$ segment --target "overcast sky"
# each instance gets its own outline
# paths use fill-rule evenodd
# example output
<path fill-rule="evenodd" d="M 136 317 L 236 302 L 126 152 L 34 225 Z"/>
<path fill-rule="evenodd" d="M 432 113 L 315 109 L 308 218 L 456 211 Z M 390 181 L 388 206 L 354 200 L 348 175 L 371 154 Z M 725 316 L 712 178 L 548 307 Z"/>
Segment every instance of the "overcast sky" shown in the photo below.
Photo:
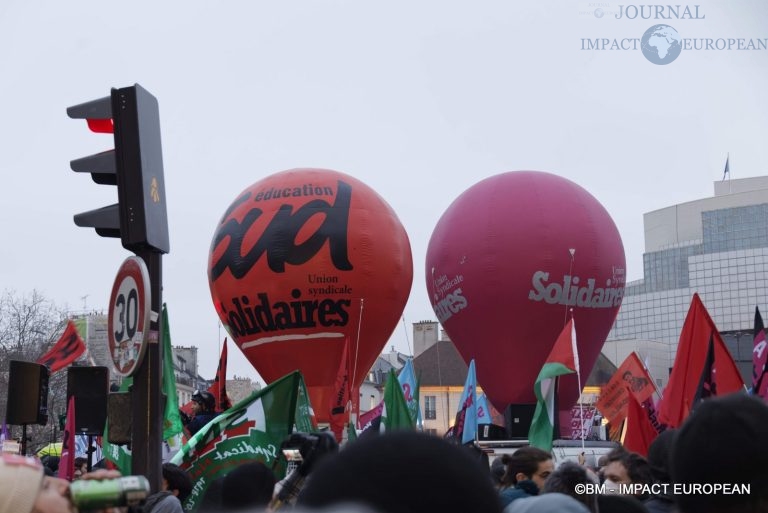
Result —
<path fill-rule="evenodd" d="M 212 378 L 223 333 L 211 302 L 206 271 L 209 247 L 219 218 L 241 190 L 277 171 L 301 167 L 323 167 L 353 175 L 374 189 L 394 208 L 409 236 L 414 260 L 414 281 L 410 298 L 389 344 L 408 354 L 412 322 L 435 319 L 427 299 L 423 268 L 427 244 L 437 220 L 459 194 L 485 177 L 512 170 L 541 170 L 561 175 L 583 186 L 604 205 L 616 223 L 625 246 L 628 280 L 642 278 L 643 213 L 713 194 L 713 182 L 720 180 L 728 151 L 732 178 L 768 175 L 768 50 L 684 50 L 673 63 L 656 66 L 638 50 L 582 50 L 585 39 L 638 39 L 654 24 L 667 23 L 683 38 L 768 39 L 768 3 L 761 0 L 699 1 L 698 19 L 617 19 L 612 13 L 630 5 L 604 2 L 434 1 L 135 1 L 121 4 L 105 1 L 4 0 L 0 5 L 0 128 L 0 216 L 4 242 L 0 248 L 0 288 L 26 294 L 35 289 L 64 307 L 106 311 L 116 271 L 128 253 L 116 239 L 106 239 L 73 224 L 73 214 L 116 202 L 116 188 L 94 184 L 87 175 L 71 172 L 68 161 L 113 147 L 111 137 L 88 132 L 84 123 L 67 118 L 66 107 L 108 95 L 111 88 L 140 84 L 159 98 L 171 250 L 164 258 L 164 299 L 169 306 L 173 344 L 200 347 L 202 376 Z M 258 376 L 234 345 L 230 349 L 229 375 Z"/>

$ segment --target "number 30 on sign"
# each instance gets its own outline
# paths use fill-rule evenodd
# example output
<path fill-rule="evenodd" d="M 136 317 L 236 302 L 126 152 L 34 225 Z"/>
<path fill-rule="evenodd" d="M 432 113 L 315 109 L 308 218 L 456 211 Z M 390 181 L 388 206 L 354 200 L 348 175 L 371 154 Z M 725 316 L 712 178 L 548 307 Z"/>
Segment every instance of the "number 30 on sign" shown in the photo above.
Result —
<path fill-rule="evenodd" d="M 133 255 L 125 260 L 118 271 L 111 293 L 108 316 L 108 332 L 109 350 L 117 373 L 123 376 L 131 376 L 136 372 L 143 358 L 146 348 L 145 336 L 149 330 L 150 312 L 150 286 L 148 270 L 143 260 Z"/>

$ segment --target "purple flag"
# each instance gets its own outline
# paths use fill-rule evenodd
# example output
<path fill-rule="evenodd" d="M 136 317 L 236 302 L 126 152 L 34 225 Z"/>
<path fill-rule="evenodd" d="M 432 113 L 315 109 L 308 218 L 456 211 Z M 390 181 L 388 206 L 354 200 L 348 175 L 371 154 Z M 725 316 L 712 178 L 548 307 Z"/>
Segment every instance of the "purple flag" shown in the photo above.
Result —
<path fill-rule="evenodd" d="M 753 366 L 753 394 L 761 397 L 768 401 L 768 377 L 766 377 L 768 370 L 766 363 L 768 359 L 768 350 L 764 328 L 763 321 L 758 308 L 756 306 L 754 324 Z"/>

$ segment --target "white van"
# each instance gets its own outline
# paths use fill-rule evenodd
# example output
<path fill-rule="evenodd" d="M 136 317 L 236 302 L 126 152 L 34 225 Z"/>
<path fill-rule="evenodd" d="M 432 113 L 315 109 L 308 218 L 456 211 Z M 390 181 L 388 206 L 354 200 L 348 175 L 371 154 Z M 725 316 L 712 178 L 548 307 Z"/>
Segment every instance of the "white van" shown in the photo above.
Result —
<path fill-rule="evenodd" d="M 582 440 L 554 440 L 552 451 L 553 461 L 556 468 L 565 461 L 579 462 L 579 456 L 583 451 L 585 458 L 585 465 L 593 469 L 597 468 L 598 459 L 620 445 L 616 442 L 606 441 L 584 441 L 582 446 Z M 475 445 L 488 455 L 490 465 L 495 459 L 507 454 L 513 454 L 518 448 L 530 445 L 528 439 L 520 439 L 516 440 L 488 440 L 476 441 Z"/>

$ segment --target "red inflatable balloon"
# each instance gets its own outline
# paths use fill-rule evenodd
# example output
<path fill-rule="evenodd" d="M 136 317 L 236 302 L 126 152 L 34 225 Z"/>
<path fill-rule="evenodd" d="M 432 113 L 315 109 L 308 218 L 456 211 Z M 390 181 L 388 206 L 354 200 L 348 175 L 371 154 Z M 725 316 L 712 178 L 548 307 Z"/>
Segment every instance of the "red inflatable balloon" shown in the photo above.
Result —
<path fill-rule="evenodd" d="M 475 184 L 454 201 L 440 219 L 430 239 L 426 260 L 426 278 L 429 297 L 439 320 L 465 360 L 475 359 L 478 382 L 494 405 L 501 410 L 512 404 L 535 403 L 534 382 L 557 337 L 562 330 L 571 309 L 574 315 L 583 384 L 592 368 L 621 306 L 625 279 L 625 260 L 623 247 L 617 228 L 603 206 L 583 188 L 566 179 L 544 172 L 518 171 L 497 175 Z M 561 380 L 559 390 L 560 409 L 570 409 L 578 397 L 577 377 L 570 375 Z"/>
<path fill-rule="evenodd" d="M 398 323 L 412 286 L 412 257 L 407 234 L 390 206 L 371 188 L 352 177 L 335 171 L 319 169 L 295 169 L 274 174 L 254 184 L 241 193 L 225 213 L 214 235 L 209 257 L 208 276 L 213 302 L 231 337 L 265 380 L 271 382 L 297 369 L 303 373 L 317 419 L 326 421 L 345 340 L 349 340 L 350 373 L 353 387 L 361 384 Z"/>

